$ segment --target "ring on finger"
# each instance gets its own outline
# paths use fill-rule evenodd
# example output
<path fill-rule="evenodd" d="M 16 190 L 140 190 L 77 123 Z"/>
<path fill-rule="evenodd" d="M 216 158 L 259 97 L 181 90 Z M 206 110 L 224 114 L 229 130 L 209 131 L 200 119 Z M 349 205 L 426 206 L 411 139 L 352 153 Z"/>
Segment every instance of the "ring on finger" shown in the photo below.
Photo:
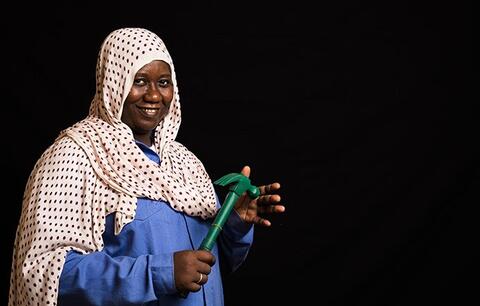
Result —
<path fill-rule="evenodd" d="M 203 274 L 202 273 L 198 273 L 200 274 L 200 277 L 198 281 L 196 281 L 197 284 L 201 284 L 200 283 L 203 279 Z"/>

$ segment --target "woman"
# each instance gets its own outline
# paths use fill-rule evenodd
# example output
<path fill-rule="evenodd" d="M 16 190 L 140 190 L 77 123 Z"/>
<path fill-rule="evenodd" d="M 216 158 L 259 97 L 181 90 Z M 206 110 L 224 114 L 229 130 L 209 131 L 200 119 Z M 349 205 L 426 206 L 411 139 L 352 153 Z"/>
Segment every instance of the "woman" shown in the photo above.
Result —
<path fill-rule="evenodd" d="M 259 187 L 262 195 L 254 201 L 242 195 L 224 227 L 218 242 L 210 252 L 197 250 L 208 229 L 220 205 L 210 178 L 202 164 L 193 153 L 175 140 L 181 121 L 179 98 L 173 62 L 162 40 L 152 32 L 139 28 L 124 28 L 111 32 L 104 41 L 99 52 L 96 70 L 96 92 L 86 118 L 63 131 L 37 162 L 27 182 L 13 256 L 9 301 L 9 305 L 58 305 L 223 305 L 222 281 L 219 266 L 220 259 L 233 271 L 243 262 L 253 241 L 253 225 L 270 226 L 270 222 L 259 216 L 264 213 L 280 213 L 285 210 L 277 193 L 279 182 Z M 248 177 L 251 171 L 247 165 L 240 172 Z M 226 256 L 219 257 L 219 246 Z"/>

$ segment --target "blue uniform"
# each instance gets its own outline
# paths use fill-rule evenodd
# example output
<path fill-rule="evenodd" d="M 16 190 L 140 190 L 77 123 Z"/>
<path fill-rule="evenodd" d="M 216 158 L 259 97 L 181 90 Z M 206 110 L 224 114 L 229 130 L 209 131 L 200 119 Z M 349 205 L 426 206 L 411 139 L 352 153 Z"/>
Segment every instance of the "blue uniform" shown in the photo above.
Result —
<path fill-rule="evenodd" d="M 233 210 L 219 237 L 217 243 L 211 251 L 217 260 L 210 273 L 208 282 L 197 292 L 191 292 L 186 299 L 180 297 L 175 289 L 173 263 L 173 253 L 177 251 L 197 249 L 208 232 L 212 220 L 207 221 L 175 211 L 166 202 L 139 198 L 137 204 L 135 219 L 124 227 L 118 236 L 114 236 L 114 214 L 106 216 L 106 227 L 103 236 L 105 246 L 103 250 L 85 255 L 73 251 L 69 252 L 60 278 L 58 305 L 160 305 L 164 306 L 173 305 L 208 305 L 217 306 L 224 305 L 223 288 L 219 265 L 221 260 L 225 260 L 231 270 L 235 270 L 245 259 L 253 241 L 253 226 L 244 223 Z M 142 150 L 152 161 L 160 163 L 159 155 L 143 144 L 136 142 Z M 221 247 L 225 256 L 220 259 L 218 247 Z"/>

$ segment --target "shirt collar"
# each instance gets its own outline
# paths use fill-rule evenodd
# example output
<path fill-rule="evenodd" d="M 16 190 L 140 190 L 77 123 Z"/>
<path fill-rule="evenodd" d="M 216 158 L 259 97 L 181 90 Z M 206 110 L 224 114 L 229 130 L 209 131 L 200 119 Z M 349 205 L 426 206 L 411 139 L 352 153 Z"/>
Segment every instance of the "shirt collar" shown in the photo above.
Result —
<path fill-rule="evenodd" d="M 160 158 L 158 154 L 145 144 L 142 142 L 135 140 L 135 141 L 137 145 L 144 153 L 149 159 L 159 164 L 160 164 Z"/>

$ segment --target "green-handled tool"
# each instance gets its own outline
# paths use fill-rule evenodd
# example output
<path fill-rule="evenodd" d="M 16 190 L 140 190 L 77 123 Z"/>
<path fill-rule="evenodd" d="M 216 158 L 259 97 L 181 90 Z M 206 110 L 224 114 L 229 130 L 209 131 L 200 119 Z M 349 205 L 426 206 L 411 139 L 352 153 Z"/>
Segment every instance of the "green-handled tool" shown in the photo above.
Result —
<path fill-rule="evenodd" d="M 231 185 L 225 199 L 212 224 L 207 235 L 203 240 L 198 250 L 205 250 L 210 252 L 215 244 L 217 238 L 229 216 L 236 202 L 245 191 L 251 199 L 257 198 L 260 194 L 259 188 L 251 184 L 249 178 L 242 174 L 238 173 L 230 173 L 215 181 L 214 184 L 222 186 Z M 188 295 L 188 292 L 179 292 L 180 296 L 185 299 Z"/>
<path fill-rule="evenodd" d="M 223 204 L 217 214 L 213 222 L 207 235 L 202 242 L 199 248 L 201 250 L 211 251 L 215 243 L 217 238 L 229 216 L 236 202 L 241 195 L 246 191 L 250 198 L 254 199 L 260 195 L 260 191 L 259 188 L 251 184 L 250 179 L 244 175 L 239 173 L 230 173 L 215 181 L 214 184 L 222 186 L 231 185 L 228 193 Z"/>

